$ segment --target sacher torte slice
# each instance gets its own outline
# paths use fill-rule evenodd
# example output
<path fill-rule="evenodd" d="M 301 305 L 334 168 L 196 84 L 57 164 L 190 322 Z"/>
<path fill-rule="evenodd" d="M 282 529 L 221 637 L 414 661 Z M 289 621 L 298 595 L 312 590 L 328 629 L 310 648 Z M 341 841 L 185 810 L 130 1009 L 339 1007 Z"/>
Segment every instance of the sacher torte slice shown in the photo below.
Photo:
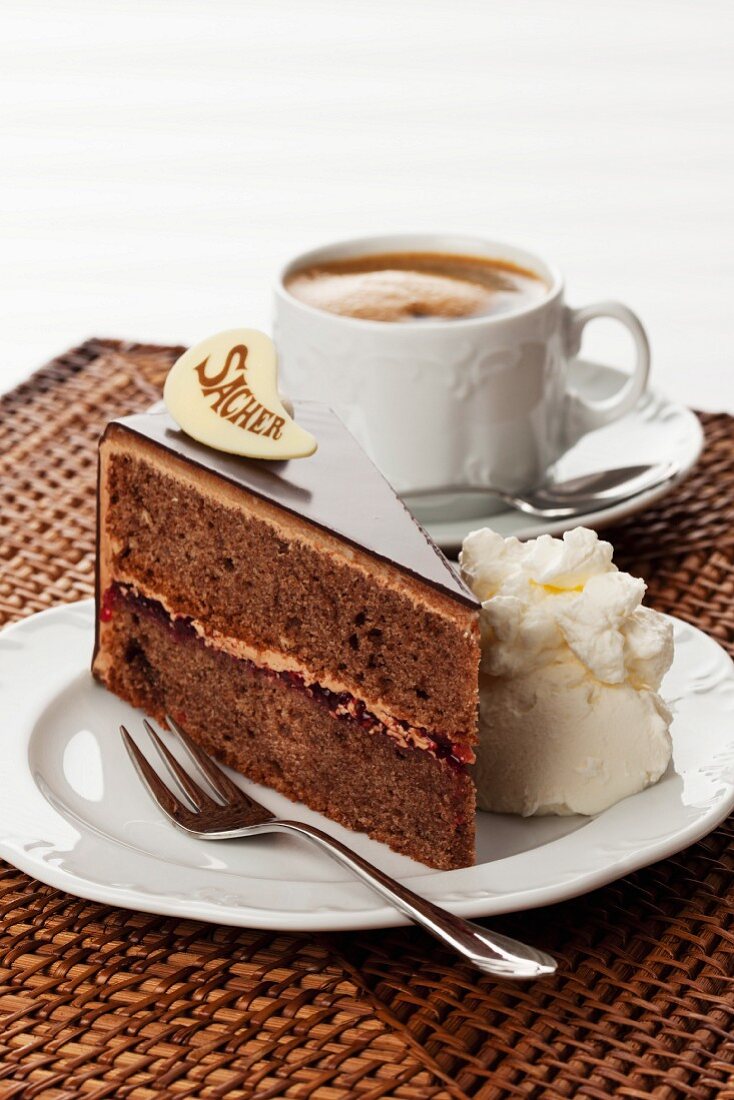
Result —
<path fill-rule="evenodd" d="M 133 415 L 109 424 L 100 445 L 96 646 L 93 665 L 95 676 L 112 691 L 161 721 L 169 712 L 201 745 L 244 775 L 434 868 L 457 868 L 474 862 L 475 791 L 469 773 L 477 731 L 479 642 L 478 603 L 340 421 L 327 407 L 307 402 L 296 404 L 296 420 L 318 439 L 318 451 L 307 459 L 276 462 L 229 456 L 193 440 L 165 413 Z"/>

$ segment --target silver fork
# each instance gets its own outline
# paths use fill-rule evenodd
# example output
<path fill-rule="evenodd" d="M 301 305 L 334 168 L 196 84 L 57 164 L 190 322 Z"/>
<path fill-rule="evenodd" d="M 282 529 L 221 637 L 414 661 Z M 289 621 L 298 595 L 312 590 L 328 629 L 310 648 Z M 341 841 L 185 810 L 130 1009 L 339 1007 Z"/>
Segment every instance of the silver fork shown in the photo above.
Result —
<path fill-rule="evenodd" d="M 191 835 L 210 840 L 249 837 L 269 832 L 282 832 L 305 838 L 352 872 L 407 917 L 487 974 L 508 979 L 530 979 L 553 973 L 557 967 L 555 960 L 546 953 L 499 934 L 491 934 L 485 929 L 437 906 L 395 880 L 334 838 L 307 823 L 277 818 L 238 787 L 169 715 L 166 721 L 185 749 L 191 762 L 206 778 L 215 798 L 191 777 L 168 748 L 148 720 L 144 720 L 144 726 L 184 801 L 161 779 L 123 725 L 119 727 L 123 740 L 138 774 L 156 803 L 176 826 Z"/>

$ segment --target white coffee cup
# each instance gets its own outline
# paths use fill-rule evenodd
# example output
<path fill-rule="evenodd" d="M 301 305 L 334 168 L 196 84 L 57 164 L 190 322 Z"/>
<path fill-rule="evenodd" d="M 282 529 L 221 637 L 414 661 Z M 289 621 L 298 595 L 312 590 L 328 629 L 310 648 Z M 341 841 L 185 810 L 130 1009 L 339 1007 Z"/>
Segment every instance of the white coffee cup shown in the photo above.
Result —
<path fill-rule="evenodd" d="M 534 255 L 506 244 L 463 236 L 413 234 L 369 237 L 341 242 L 299 255 L 285 266 L 277 280 L 275 330 L 283 391 L 291 397 L 320 400 L 335 410 L 394 487 L 423 518 L 457 519 L 489 514 L 498 506 L 483 490 L 491 486 L 518 493 L 542 483 L 562 454 L 585 434 L 624 415 L 634 407 L 647 386 L 650 362 L 649 342 L 639 318 L 622 303 L 608 301 L 576 309 L 565 306 L 563 280 L 558 271 Z M 399 252 L 442 252 L 491 258 L 517 265 L 540 276 L 548 287 L 546 296 L 505 313 L 458 320 L 424 320 L 413 323 L 373 321 L 332 314 L 304 303 L 289 292 L 285 282 L 295 270 L 318 263 L 367 255 Z M 633 371 L 619 391 L 605 400 L 590 401 L 572 388 L 568 378 L 568 361 L 578 353 L 585 324 L 598 317 L 614 318 L 630 331 L 637 352 Z"/>

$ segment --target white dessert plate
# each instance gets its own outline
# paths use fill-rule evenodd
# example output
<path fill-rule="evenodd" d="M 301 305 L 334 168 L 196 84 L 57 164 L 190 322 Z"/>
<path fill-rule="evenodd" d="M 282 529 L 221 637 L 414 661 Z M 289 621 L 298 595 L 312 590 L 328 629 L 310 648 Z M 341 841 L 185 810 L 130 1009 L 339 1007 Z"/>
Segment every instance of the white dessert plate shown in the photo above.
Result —
<path fill-rule="evenodd" d="M 527 515 L 503 504 L 495 505 L 498 510 L 466 519 L 445 521 L 438 516 L 423 515 L 414 501 L 411 506 L 436 543 L 447 553 L 454 553 L 471 530 L 490 526 L 504 536 L 532 538 L 544 533 L 559 534 L 571 527 L 582 525 L 598 530 L 647 508 L 667 494 L 691 469 L 700 455 L 703 444 L 703 432 L 698 418 L 687 408 L 653 390 L 646 393 L 633 411 L 619 420 L 584 437 L 557 463 L 554 476 L 558 480 L 566 480 L 591 472 L 621 465 L 672 462 L 677 472 L 673 478 L 618 504 L 571 519 L 547 520 Z M 587 397 L 598 400 L 609 396 L 622 386 L 626 376 L 618 369 L 582 360 L 575 360 L 570 366 L 570 373 L 575 387 Z"/>
<path fill-rule="evenodd" d="M 316 850 L 290 837 L 272 835 L 245 841 L 201 842 L 184 835 L 167 822 L 139 783 L 118 735 L 119 723 L 139 731 L 142 716 L 94 683 L 89 672 L 93 635 L 93 604 L 87 601 L 33 615 L 0 633 L 0 709 L 5 723 L 0 743 L 0 856 L 41 881 L 87 899 L 145 911 L 240 926 L 288 930 L 349 930 L 405 924 L 399 914 Z M 662 690 L 677 712 L 673 727 L 674 763 L 660 783 L 593 818 L 576 817 L 527 819 L 489 814 L 478 814 L 478 864 L 448 873 L 432 871 L 271 792 L 240 780 L 260 801 L 279 814 L 311 821 L 339 838 L 399 879 L 452 911 L 468 916 L 489 916 L 557 902 L 591 890 L 687 846 L 713 829 L 734 807 L 734 664 L 715 641 L 676 619 L 676 658 Z"/>

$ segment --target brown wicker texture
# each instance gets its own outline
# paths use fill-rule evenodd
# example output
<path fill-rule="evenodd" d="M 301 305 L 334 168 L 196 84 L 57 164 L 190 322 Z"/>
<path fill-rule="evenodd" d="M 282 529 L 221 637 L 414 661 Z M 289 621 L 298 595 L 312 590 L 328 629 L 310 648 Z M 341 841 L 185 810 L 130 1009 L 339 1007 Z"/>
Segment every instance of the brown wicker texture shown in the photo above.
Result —
<path fill-rule="evenodd" d="M 73 1097 L 214 1097 L 334 1100 L 338 1098 L 585 1097 L 734 1099 L 734 951 L 732 830 L 729 824 L 680 855 L 573 902 L 492 922 L 495 927 L 550 949 L 562 962 L 558 976 L 526 987 L 496 985 L 471 971 L 414 929 L 347 935 L 292 935 L 236 930 L 121 911 L 75 899 L 0 864 L 0 1100 L 69 1100 Z M 139 409 L 155 398 L 175 351 L 95 340 L 53 362 L 0 403 L 0 516 L 0 622 L 92 593 L 95 442 L 102 425 L 113 416 Z M 734 419 L 706 414 L 707 449 L 698 469 L 659 506 L 611 532 L 621 562 L 646 576 L 653 604 L 698 624 L 734 651 Z"/>

